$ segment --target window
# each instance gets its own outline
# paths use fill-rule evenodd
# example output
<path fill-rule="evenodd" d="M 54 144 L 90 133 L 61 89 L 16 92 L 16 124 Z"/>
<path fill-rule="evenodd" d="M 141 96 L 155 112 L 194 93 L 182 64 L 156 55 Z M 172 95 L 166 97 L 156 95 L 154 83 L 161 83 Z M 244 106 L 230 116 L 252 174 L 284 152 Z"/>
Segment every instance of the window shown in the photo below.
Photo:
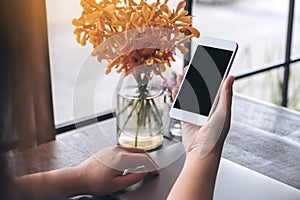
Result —
<path fill-rule="evenodd" d="M 292 98 L 288 106 L 294 109 L 298 109 L 299 105 L 294 106 L 292 91 L 299 87 L 299 82 L 295 81 L 300 79 L 299 69 L 300 53 L 300 8 L 300 1 L 296 0 L 295 6 L 293 0 L 287 1 L 275 0 L 271 2 L 267 1 L 253 0 L 220 1 L 214 0 L 207 1 L 203 0 L 194 0 L 192 4 L 193 24 L 204 35 L 222 38 L 237 41 L 239 44 L 239 50 L 231 73 L 236 75 L 238 80 L 235 85 L 235 90 L 241 93 L 278 104 L 286 105 L 286 97 Z M 92 47 L 88 45 L 83 47 L 76 43 L 73 33 L 74 28 L 71 23 L 72 19 L 79 16 L 81 12 L 80 0 L 67 0 L 63 1 L 57 0 L 47 0 L 48 22 L 50 54 L 55 121 L 57 125 L 66 123 L 58 127 L 66 127 L 67 121 L 74 120 L 73 107 L 73 92 L 77 77 L 83 67 L 91 66 L 91 68 L 100 69 L 101 67 L 95 58 L 91 57 L 90 54 Z M 89 120 L 88 115 L 110 110 L 114 107 L 113 98 L 113 92 L 117 82 L 118 74 L 115 73 L 105 77 L 98 82 L 95 92 L 93 113 L 85 112 L 76 115 L 76 117 L 85 117 L 85 120 Z M 289 7 L 291 2 L 294 8 L 294 23 L 292 23 Z M 290 73 L 286 73 L 288 71 L 290 63 L 289 47 L 290 41 L 291 45 L 292 65 Z M 287 31 L 287 27 L 293 31 L 292 40 L 289 38 L 291 32 Z M 90 80 L 87 75 L 86 82 L 79 84 L 88 85 Z M 170 1 L 172 8 L 176 5 L 178 1 Z M 262 90 L 268 88 L 268 94 Z M 260 92 L 256 88 L 263 88 Z M 59 129 L 59 132 L 68 129 Z M 258 92 L 253 92 L 254 88 Z M 288 74 L 291 76 L 288 80 Z M 287 87 L 289 82 L 290 88 Z"/>
<path fill-rule="evenodd" d="M 239 44 L 239 48 L 231 73 L 234 74 L 240 72 L 279 60 L 284 60 L 284 54 L 288 7 L 288 2 L 283 2 L 279 0 L 272 1 L 272 6 L 270 6 L 270 2 L 257 0 L 251 1 L 246 0 L 244 1 L 229 1 L 224 3 L 214 4 L 209 4 L 195 3 L 193 9 L 196 17 L 195 24 L 199 26 L 203 34 L 233 40 Z M 265 85 L 268 78 L 275 82 L 275 78 L 272 73 L 266 76 L 264 74 L 242 80 L 235 83 L 235 90 L 241 93 L 272 102 L 271 96 L 266 94 L 262 91 L 257 91 L 257 85 Z M 265 87 L 259 87 L 263 90 L 268 89 Z M 252 92 L 254 88 L 256 92 Z"/>
<path fill-rule="evenodd" d="M 80 14 L 80 10 L 75 5 L 79 3 L 79 0 L 67 0 L 63 1 L 55 0 L 47 0 L 46 3 L 47 10 L 48 28 L 49 47 L 50 59 L 51 73 L 52 85 L 55 122 L 56 124 L 71 120 L 72 118 L 72 85 L 74 85 L 75 79 L 81 64 L 84 62 L 85 58 L 89 55 L 88 48 L 83 48 L 76 44 L 73 34 L 72 35 L 73 28 L 71 24 L 72 17 Z"/>
<path fill-rule="evenodd" d="M 46 1 L 48 20 L 48 28 L 51 72 L 53 96 L 55 124 L 59 124 L 74 120 L 74 116 L 79 117 L 86 117 L 86 115 L 94 113 L 85 113 L 84 111 L 79 113 L 73 113 L 73 93 L 76 88 L 74 88 L 80 86 L 84 87 L 89 85 L 89 77 L 87 77 L 85 82 L 80 82 L 77 86 L 76 83 L 78 74 L 81 73 L 81 69 L 85 67 L 97 68 L 100 72 L 101 65 L 96 62 L 96 58 L 91 56 L 92 46 L 88 45 L 84 47 L 80 46 L 76 41 L 73 33 L 74 27 L 71 23 L 73 18 L 79 17 L 81 13 L 80 0 L 66 0 L 62 1 L 58 0 L 48 0 Z M 103 111 L 112 107 L 111 99 L 113 94 L 113 89 L 116 84 L 115 77 L 118 74 L 112 74 L 113 77 L 105 77 L 98 82 L 95 93 L 95 112 Z M 83 97 L 86 93 L 81 93 Z"/>
<path fill-rule="evenodd" d="M 231 72 L 239 72 L 284 58 L 284 49 L 285 45 L 288 5 L 287 1 L 273 0 L 270 7 L 270 2 L 258 0 L 244 0 L 242 1 L 221 1 L 225 3 L 201 3 L 201 1 L 196 1 L 193 5 L 194 25 L 200 29 L 202 35 L 206 35 L 236 41 L 239 45 L 239 49 Z"/>
<path fill-rule="evenodd" d="M 294 110 L 300 111 L 300 92 L 299 94 L 300 88 L 300 63 L 298 62 L 291 65 L 291 67 L 289 81 L 288 101 L 288 107 Z"/>
<path fill-rule="evenodd" d="M 296 79 L 300 77 L 299 70 L 292 69 L 288 74 L 291 54 L 293 57 L 291 62 L 295 62 L 299 60 L 299 34 L 299 13 L 296 11 L 300 9 L 299 0 L 294 6 L 294 1 L 284 1 L 276 0 L 271 3 L 267 1 L 252 0 L 236 1 L 205 1 L 199 0 L 194 3 L 193 12 L 196 16 L 195 24 L 199 23 L 203 34 L 235 40 L 239 43 L 240 47 L 232 72 L 237 75 L 237 79 L 244 79 L 235 83 L 235 90 L 241 93 L 268 101 L 286 106 L 287 101 L 288 85 L 289 81 L 293 86 L 290 88 L 297 88 L 297 82 L 291 83 L 287 75 L 290 75 Z M 295 11 L 294 18 L 294 24 L 291 19 L 293 7 Z M 294 34 L 292 40 L 290 40 L 290 34 L 293 27 Z M 262 72 L 266 72 L 250 78 L 249 76 Z M 292 54 L 289 53 L 290 43 L 292 46 Z M 288 10 L 290 5 L 292 5 L 292 9 Z M 272 71 L 267 71 L 271 69 L 277 69 Z M 285 71 L 282 66 L 285 66 Z"/>
<path fill-rule="evenodd" d="M 245 78 L 236 81 L 234 91 L 235 89 L 235 92 L 263 100 L 275 104 L 280 105 L 282 100 L 281 92 L 282 94 L 281 88 L 283 81 L 283 77 L 284 69 L 282 68 L 276 68 L 276 69 L 268 71 L 263 73 L 259 73 L 255 75 Z"/>
<path fill-rule="evenodd" d="M 295 3 L 294 21 L 293 34 L 292 54 L 293 57 L 299 57 L 300 53 L 300 0 L 296 0 Z M 300 76 L 299 74 L 298 77 Z"/>

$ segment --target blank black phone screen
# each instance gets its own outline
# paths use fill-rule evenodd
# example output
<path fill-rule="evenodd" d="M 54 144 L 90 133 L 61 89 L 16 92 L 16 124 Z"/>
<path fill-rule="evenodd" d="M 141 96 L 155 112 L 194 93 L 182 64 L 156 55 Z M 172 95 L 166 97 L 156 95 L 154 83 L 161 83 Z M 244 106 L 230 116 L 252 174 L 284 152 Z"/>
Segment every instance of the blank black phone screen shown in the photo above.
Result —
<path fill-rule="evenodd" d="M 210 112 L 212 105 L 217 94 L 218 90 L 226 71 L 226 69 L 230 61 L 233 51 L 215 48 L 204 46 L 198 46 L 193 58 L 190 66 L 182 85 L 174 105 L 175 108 L 183 110 L 202 115 L 208 116 Z"/>

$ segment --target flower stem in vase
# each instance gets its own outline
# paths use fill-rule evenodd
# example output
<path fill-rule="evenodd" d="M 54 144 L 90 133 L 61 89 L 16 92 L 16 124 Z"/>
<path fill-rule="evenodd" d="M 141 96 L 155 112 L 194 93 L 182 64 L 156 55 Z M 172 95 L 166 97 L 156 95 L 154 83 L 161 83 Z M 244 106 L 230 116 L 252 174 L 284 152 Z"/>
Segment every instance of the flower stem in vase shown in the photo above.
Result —
<path fill-rule="evenodd" d="M 124 107 L 122 110 L 115 114 L 119 115 L 126 111 L 126 109 L 130 107 L 134 101 L 134 99 L 133 99 L 125 106 Z"/>
<path fill-rule="evenodd" d="M 146 112 L 147 110 L 146 116 L 148 116 L 148 121 L 150 132 L 150 136 L 153 136 L 152 129 L 151 119 L 150 114 L 151 104 L 150 106 L 149 100 L 146 100 Z"/>
<path fill-rule="evenodd" d="M 155 102 L 152 98 L 151 101 L 155 111 L 154 114 L 155 117 L 158 122 L 162 125 L 161 116 Z"/>
<path fill-rule="evenodd" d="M 119 100 L 117 112 L 118 136 L 118 142 L 120 145 L 129 146 L 140 148 L 144 148 L 146 151 L 158 147 L 162 142 L 163 138 L 161 112 L 163 108 L 163 102 L 162 89 L 156 83 L 149 74 L 147 76 L 143 74 L 130 74 L 124 78 L 134 81 L 129 83 L 127 87 L 120 87 L 121 91 L 118 96 Z"/>
<path fill-rule="evenodd" d="M 130 112 L 123 125 L 121 129 L 119 129 L 118 133 L 118 137 L 119 137 L 122 131 L 123 131 L 127 124 L 129 120 L 132 116 L 133 112 L 134 112 L 137 105 L 139 101 L 137 101 L 134 105 Z"/>
<path fill-rule="evenodd" d="M 135 139 L 135 143 L 134 147 L 137 147 L 138 141 L 138 136 L 139 126 L 139 122 L 140 116 L 139 118 L 140 113 L 138 109 L 137 111 L 136 124 Z M 139 99 L 138 102 L 140 102 Z"/>

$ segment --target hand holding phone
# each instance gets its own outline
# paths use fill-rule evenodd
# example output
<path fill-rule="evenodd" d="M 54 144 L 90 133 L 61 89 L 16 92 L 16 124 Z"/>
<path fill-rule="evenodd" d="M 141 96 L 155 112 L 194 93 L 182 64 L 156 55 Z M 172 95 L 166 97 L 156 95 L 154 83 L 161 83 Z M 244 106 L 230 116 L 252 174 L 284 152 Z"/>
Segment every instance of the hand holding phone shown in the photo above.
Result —
<path fill-rule="evenodd" d="M 238 46 L 235 42 L 213 38 L 203 37 L 199 41 L 195 54 L 189 66 L 174 102 L 170 111 L 170 116 L 173 118 L 201 126 L 205 124 L 211 115 L 211 111 L 215 109 L 216 104 L 219 94 L 221 85 L 228 74 L 238 47 Z"/>
<path fill-rule="evenodd" d="M 196 157 L 203 158 L 211 152 L 215 152 L 217 155 L 221 155 L 223 145 L 228 133 L 230 128 L 231 118 L 232 89 L 232 87 L 234 80 L 234 76 L 228 76 L 225 80 L 220 92 L 220 98 L 216 106 L 216 110 L 212 111 L 211 117 L 208 121 L 204 126 L 198 126 L 190 123 L 182 122 L 182 142 L 187 154 L 190 157 Z M 173 100 L 178 93 L 178 89 L 173 89 L 172 94 Z M 183 75 L 178 75 L 178 84 L 182 83 Z"/>

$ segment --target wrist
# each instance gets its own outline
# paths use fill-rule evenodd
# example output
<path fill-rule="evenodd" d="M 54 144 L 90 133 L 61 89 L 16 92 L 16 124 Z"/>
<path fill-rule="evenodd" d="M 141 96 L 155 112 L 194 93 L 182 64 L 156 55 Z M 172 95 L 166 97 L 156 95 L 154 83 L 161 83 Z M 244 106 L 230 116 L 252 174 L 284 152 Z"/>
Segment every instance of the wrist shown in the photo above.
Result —
<path fill-rule="evenodd" d="M 72 181 L 74 184 L 74 190 L 76 194 L 73 195 L 91 194 L 91 192 L 89 188 L 88 183 L 86 180 L 86 178 L 85 174 L 82 169 L 80 165 L 79 166 L 73 167 L 71 169 L 71 173 L 73 174 L 71 182 Z"/>
<path fill-rule="evenodd" d="M 87 194 L 86 184 L 85 184 L 84 180 L 84 176 L 81 169 L 78 167 L 69 167 L 57 170 L 56 170 L 49 173 L 53 173 L 52 177 L 57 177 L 57 179 L 55 178 L 52 180 L 53 188 L 55 188 L 53 192 L 55 194 L 57 190 L 57 194 L 62 196 L 69 197 L 78 195 Z"/>
<path fill-rule="evenodd" d="M 219 147 L 215 146 L 211 151 L 205 154 L 206 153 L 201 152 L 201 150 L 197 148 L 191 150 L 187 152 L 186 153 L 186 159 L 189 160 L 195 160 L 193 159 L 200 160 L 204 160 L 214 158 L 220 158 L 222 153 L 222 147 Z"/>
<path fill-rule="evenodd" d="M 190 154 L 190 152 L 186 154 L 186 160 L 189 161 L 203 161 L 212 160 L 216 160 L 220 159 L 221 155 L 221 153 L 217 151 L 211 151 L 211 152 L 204 156 L 202 156 L 197 152 L 191 152 Z"/>
<path fill-rule="evenodd" d="M 200 199 L 198 198 L 205 199 L 213 199 L 213 195 L 216 177 L 220 161 L 221 154 L 217 151 L 213 151 L 208 154 L 204 157 L 200 157 L 199 152 L 193 151 L 187 152 L 185 163 L 180 175 L 175 184 L 175 190 L 173 186 L 172 192 L 177 195 L 171 195 L 171 199 Z M 184 192 L 175 192 L 176 190 L 184 188 L 182 187 L 186 187 Z M 188 186 L 187 186 L 186 182 L 189 182 Z"/>
<path fill-rule="evenodd" d="M 212 151 L 204 157 L 200 157 L 199 153 L 192 152 L 188 153 L 187 153 L 185 162 L 184 167 L 185 170 L 194 170 L 198 171 L 200 165 L 201 166 L 207 166 L 214 167 L 214 166 L 218 167 L 220 161 L 221 155 L 222 154 L 218 151 Z"/>
<path fill-rule="evenodd" d="M 45 172 L 37 173 L 15 178 L 14 181 L 18 189 L 26 194 L 33 195 L 38 199 L 42 199 L 49 198 L 57 196 L 68 197 L 77 195 L 85 193 L 82 186 L 85 184 L 81 180 L 83 176 L 82 175 L 81 171 L 76 168 L 78 167 L 67 167 L 69 168 L 64 168 L 56 170 Z"/>
<path fill-rule="evenodd" d="M 68 197 L 84 194 L 84 184 L 82 180 L 83 174 L 82 176 L 81 170 L 78 169 L 78 167 L 69 167 L 57 170 L 48 173 L 52 173 L 52 179 L 51 183 L 53 184 L 53 188 L 55 188 L 53 192 L 56 193 L 57 190 L 58 194 L 59 195 L 60 195 Z"/>

